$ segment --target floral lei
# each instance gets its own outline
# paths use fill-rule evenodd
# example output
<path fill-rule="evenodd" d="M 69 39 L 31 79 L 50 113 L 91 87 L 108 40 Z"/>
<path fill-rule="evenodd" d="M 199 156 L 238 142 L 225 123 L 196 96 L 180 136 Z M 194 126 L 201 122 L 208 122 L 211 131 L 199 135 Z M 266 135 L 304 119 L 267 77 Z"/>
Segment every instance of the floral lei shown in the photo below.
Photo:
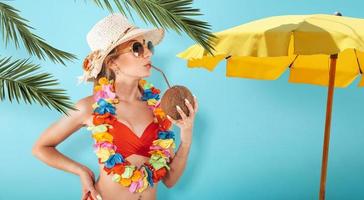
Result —
<path fill-rule="evenodd" d="M 92 131 L 92 136 L 95 141 L 94 148 L 99 164 L 104 164 L 104 169 L 108 174 L 113 174 L 112 180 L 123 186 L 128 187 L 130 192 L 142 192 L 149 186 L 153 187 L 153 184 L 162 179 L 170 168 L 168 165 L 172 160 L 171 153 L 175 148 L 175 137 L 174 133 L 171 129 L 172 123 L 166 117 L 166 115 L 160 107 L 160 103 L 159 98 L 160 90 L 155 88 L 152 84 L 143 79 L 139 81 L 139 85 L 143 88 L 143 93 L 142 100 L 147 102 L 149 108 L 153 111 L 154 119 L 159 125 L 158 135 L 157 139 L 153 141 L 149 152 L 151 155 L 148 161 L 138 168 L 125 159 L 121 154 L 116 152 L 117 148 L 113 143 L 113 137 L 108 130 L 112 127 L 111 123 L 117 120 L 114 105 L 118 103 L 115 92 L 115 88 L 113 82 L 104 77 L 102 77 L 94 88 L 95 93 L 94 96 L 95 102 L 92 107 L 94 108 L 93 115 L 93 125 L 86 128 Z"/>

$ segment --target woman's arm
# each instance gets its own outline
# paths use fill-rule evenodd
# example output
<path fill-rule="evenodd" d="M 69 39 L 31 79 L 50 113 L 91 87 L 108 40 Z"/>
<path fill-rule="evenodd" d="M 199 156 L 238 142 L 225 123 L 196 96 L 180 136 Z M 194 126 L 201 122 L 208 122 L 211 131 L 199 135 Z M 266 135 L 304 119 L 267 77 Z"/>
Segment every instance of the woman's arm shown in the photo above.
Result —
<path fill-rule="evenodd" d="M 170 164 L 170 169 L 167 174 L 163 179 L 163 183 L 169 188 L 173 187 L 177 182 L 182 175 L 184 171 L 187 161 L 192 141 L 192 135 L 194 120 L 195 115 L 198 109 L 198 105 L 196 97 L 194 95 L 195 107 L 194 109 L 191 104 L 186 99 L 186 104 L 189 110 L 189 115 L 188 117 L 178 106 L 177 109 L 182 118 L 181 120 L 175 120 L 168 116 L 167 115 L 168 119 L 181 128 L 181 133 L 180 131 L 181 138 L 181 142 L 177 151 L 175 155 L 172 153 L 172 160 Z"/>
<path fill-rule="evenodd" d="M 86 199 L 91 196 L 95 199 L 101 199 L 96 197 L 98 194 L 94 187 L 94 175 L 92 171 L 87 167 L 73 160 L 61 153 L 56 149 L 57 145 L 59 144 L 75 132 L 81 128 L 86 125 L 86 121 L 92 112 L 92 96 L 82 99 L 77 102 L 75 106 L 78 110 L 71 110 L 68 115 L 69 116 L 65 115 L 59 120 L 50 125 L 41 135 L 38 139 L 33 146 L 32 150 L 32 154 L 40 160 L 52 167 L 80 176 L 81 181 L 82 185 L 82 199 Z"/>
<path fill-rule="evenodd" d="M 181 142 L 177 151 L 175 155 L 172 154 L 172 160 L 170 164 L 170 169 L 166 175 L 163 179 L 163 183 L 169 188 L 173 187 L 177 182 L 178 180 L 182 175 L 184 171 L 187 161 L 190 149 L 190 144 L 188 143 Z"/>
<path fill-rule="evenodd" d="M 84 122 L 87 116 L 87 99 L 83 99 L 77 102 L 75 106 L 78 110 L 74 111 L 70 111 L 68 116 L 65 115 L 59 120 L 50 125 L 41 135 L 38 140 L 34 143 L 32 150 L 32 154 L 39 159 L 48 165 L 58 169 L 72 173 L 76 175 L 79 175 L 83 168 L 81 164 L 74 161 L 59 152 L 55 147 L 76 131 L 84 126 Z"/>

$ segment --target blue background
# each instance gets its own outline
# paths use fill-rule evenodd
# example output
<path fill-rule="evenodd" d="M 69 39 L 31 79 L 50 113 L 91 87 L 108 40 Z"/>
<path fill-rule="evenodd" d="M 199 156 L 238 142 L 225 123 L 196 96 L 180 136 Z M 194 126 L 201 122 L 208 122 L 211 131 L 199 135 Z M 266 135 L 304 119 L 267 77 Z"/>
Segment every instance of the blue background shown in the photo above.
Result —
<path fill-rule="evenodd" d="M 321 164 L 327 88 L 319 86 L 288 83 L 289 70 L 277 81 L 265 81 L 231 78 L 225 78 L 224 61 L 211 73 L 203 69 L 187 69 L 185 61 L 178 59 L 175 55 L 194 43 L 189 37 L 169 31 L 164 40 L 157 48 L 152 62 L 163 69 L 171 83 L 188 86 L 199 100 L 200 109 L 196 119 L 193 142 L 186 170 L 176 186 L 170 189 L 159 183 L 158 199 L 318 199 Z M 41 133 L 52 123 L 60 118 L 61 114 L 41 106 L 12 103 L 4 101 L 0 103 L 1 140 L 0 151 L 0 199 L 31 199 L 46 200 L 80 199 L 81 185 L 77 176 L 49 167 L 31 155 L 32 146 Z M 89 52 L 85 37 L 91 26 L 109 13 L 97 7 L 90 1 L 73 1 L 40 0 L 36 1 L 5 1 L 20 10 L 22 16 L 30 21 L 30 25 L 36 28 L 34 32 L 56 47 L 76 54 L 79 59 L 73 62 L 68 62 L 66 67 L 49 61 L 32 60 L 42 66 L 42 71 L 52 73 L 60 82 L 62 88 L 66 89 L 73 102 L 90 94 L 92 89 L 91 85 L 76 85 L 76 77 L 82 73 L 81 64 L 83 59 Z M 363 108 L 364 93 L 362 88 L 357 88 L 359 77 L 348 88 L 335 90 L 334 98 L 326 196 L 328 200 L 341 199 L 364 199 L 363 189 L 364 185 L 364 157 L 363 148 L 364 143 Z M 204 15 L 199 18 L 208 21 L 212 26 L 213 31 L 218 31 L 257 19 L 274 15 L 323 13 L 330 14 L 340 10 L 346 16 L 364 18 L 363 5 L 360 1 L 325 1 L 259 0 L 251 1 L 241 0 L 219 1 L 199 0 L 194 3 L 194 7 L 200 8 Z M 92 140 L 88 131 L 84 128 L 76 132 L 57 148 L 64 154 L 88 166 L 98 175 L 96 158 L 92 150 Z M 29 57 L 24 49 L 16 50 L 11 44 L 6 48 L 1 44 L 0 55 L 18 58 Z M 163 90 L 167 88 L 159 72 L 154 71 L 149 80 Z M 150 27 L 136 17 L 135 23 L 141 27 Z"/>

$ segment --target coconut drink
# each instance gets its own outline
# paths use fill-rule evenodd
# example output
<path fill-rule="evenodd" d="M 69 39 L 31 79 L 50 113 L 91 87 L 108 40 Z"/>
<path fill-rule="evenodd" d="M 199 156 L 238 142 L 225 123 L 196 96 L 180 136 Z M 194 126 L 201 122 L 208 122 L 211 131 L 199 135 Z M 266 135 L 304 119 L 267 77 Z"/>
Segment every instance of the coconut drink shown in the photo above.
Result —
<path fill-rule="evenodd" d="M 179 85 L 175 85 L 171 87 L 164 73 L 158 68 L 154 66 L 152 66 L 153 68 L 162 73 L 163 76 L 168 86 L 168 88 L 163 95 L 160 102 L 160 105 L 163 111 L 172 118 L 176 120 L 182 119 L 176 108 L 177 104 L 188 117 L 189 115 L 189 110 L 185 103 L 185 99 L 186 99 L 190 102 L 193 107 L 195 107 L 194 103 L 194 99 L 192 94 L 188 88 L 184 86 Z"/>

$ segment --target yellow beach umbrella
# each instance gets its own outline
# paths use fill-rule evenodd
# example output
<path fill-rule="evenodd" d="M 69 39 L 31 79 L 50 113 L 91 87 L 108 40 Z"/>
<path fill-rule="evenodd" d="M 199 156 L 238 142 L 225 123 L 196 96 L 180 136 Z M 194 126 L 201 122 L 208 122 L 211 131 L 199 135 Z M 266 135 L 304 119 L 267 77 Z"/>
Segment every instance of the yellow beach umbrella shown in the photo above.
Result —
<path fill-rule="evenodd" d="M 289 82 L 296 83 L 303 83 L 328 86 L 328 93 L 321 174 L 319 199 L 325 199 L 325 191 L 330 130 L 332 106 L 334 87 L 347 87 L 357 76 L 361 75 L 364 67 L 364 19 L 338 16 L 336 15 L 300 15 L 278 16 L 263 19 L 251 22 L 216 33 L 213 56 L 198 45 L 194 45 L 176 56 L 188 60 L 188 68 L 202 67 L 212 71 L 220 61 L 226 59 L 226 76 L 231 77 L 237 77 L 266 80 L 276 80 L 283 74 L 286 69 L 290 69 Z M 364 80 L 362 76 L 358 86 L 364 86 Z"/>

